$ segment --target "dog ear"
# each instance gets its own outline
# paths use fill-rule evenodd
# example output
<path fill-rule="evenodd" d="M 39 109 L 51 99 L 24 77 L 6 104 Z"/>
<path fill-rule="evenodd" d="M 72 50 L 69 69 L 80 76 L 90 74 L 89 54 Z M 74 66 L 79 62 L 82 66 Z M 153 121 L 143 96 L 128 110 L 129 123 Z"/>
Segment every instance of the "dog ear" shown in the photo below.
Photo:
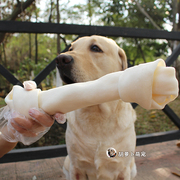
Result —
<path fill-rule="evenodd" d="M 122 63 L 122 70 L 124 70 L 128 67 L 126 54 L 125 54 L 124 50 L 119 47 L 118 52 L 118 54 Z"/>

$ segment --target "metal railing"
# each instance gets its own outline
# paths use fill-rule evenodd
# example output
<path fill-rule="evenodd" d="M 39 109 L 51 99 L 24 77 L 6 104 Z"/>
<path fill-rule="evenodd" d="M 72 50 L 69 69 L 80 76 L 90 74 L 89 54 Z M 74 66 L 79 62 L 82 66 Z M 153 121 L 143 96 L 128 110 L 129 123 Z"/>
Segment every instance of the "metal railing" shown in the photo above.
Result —
<path fill-rule="evenodd" d="M 8 33 L 16 33 L 14 32 L 23 33 L 53 33 L 60 34 L 58 33 L 67 34 L 75 34 L 79 36 L 91 35 L 95 34 L 98 35 L 120 37 L 127 37 L 142 38 L 157 39 L 180 40 L 180 32 L 171 32 L 160 30 L 139 29 L 133 28 L 112 27 L 104 26 L 94 26 L 78 25 L 74 25 L 47 23 L 34 23 L 28 22 L 6 21 L 0 21 L 0 32 Z M 43 147 L 33 148 L 27 148 L 23 149 L 13 150 L 8 153 L 2 158 L 0 159 L 0 163 L 22 161 L 36 159 L 49 158 L 63 156 L 67 155 L 66 145 L 58 145 L 54 146 Z M 163 110 L 163 111 L 178 128 L 179 130 L 170 131 L 166 132 L 160 132 L 151 134 L 139 135 L 137 137 L 137 146 L 146 144 L 155 143 L 172 140 L 180 138 L 180 119 L 167 104 Z M 38 84 L 42 82 L 51 71 L 55 69 L 55 60 L 54 60 L 49 64 L 35 77 L 34 81 Z M 14 85 L 18 85 L 22 86 L 22 83 L 17 79 L 4 67 L 0 64 L 0 74 L 4 76 L 8 81 Z M 180 53 L 180 45 L 178 45 L 171 55 L 165 61 L 168 67 L 176 60 Z M 138 105 L 136 104 L 132 104 L 134 108 Z M 63 52 L 69 48 L 67 47 Z"/>

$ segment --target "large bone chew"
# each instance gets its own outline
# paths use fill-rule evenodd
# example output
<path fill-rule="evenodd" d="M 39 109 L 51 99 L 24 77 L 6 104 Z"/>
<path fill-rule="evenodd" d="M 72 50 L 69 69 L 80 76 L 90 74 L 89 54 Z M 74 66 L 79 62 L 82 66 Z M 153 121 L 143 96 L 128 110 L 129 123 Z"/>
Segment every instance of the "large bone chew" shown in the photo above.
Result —
<path fill-rule="evenodd" d="M 146 63 L 135 66 L 132 68 L 126 69 L 122 75 L 119 79 L 119 92 L 121 99 L 125 102 L 135 102 L 143 107 L 143 108 L 148 109 L 160 109 L 164 108 L 164 106 L 175 99 L 178 95 L 179 90 L 178 87 L 178 82 L 176 78 L 175 71 L 175 69 L 171 67 L 166 67 L 164 60 L 160 59 L 153 62 Z"/>
<path fill-rule="evenodd" d="M 129 68 L 124 71 L 117 72 L 111 73 L 100 78 L 96 80 L 82 83 L 77 83 L 56 88 L 44 91 L 37 89 L 29 91 L 24 90 L 21 86 L 14 86 L 11 92 L 7 96 L 5 100 L 7 104 L 10 108 L 15 110 L 28 117 L 30 117 L 28 114 L 28 110 L 32 107 L 39 107 L 47 113 L 52 115 L 58 112 L 65 113 L 81 108 L 103 103 L 115 100 L 121 99 L 126 102 L 136 102 L 144 108 L 149 109 L 162 109 L 166 104 L 175 99 L 178 95 L 178 84 L 177 80 L 175 76 L 175 72 L 174 68 L 170 67 L 165 67 L 165 64 L 163 60 L 156 60 L 156 61 L 139 65 L 131 68 Z"/>

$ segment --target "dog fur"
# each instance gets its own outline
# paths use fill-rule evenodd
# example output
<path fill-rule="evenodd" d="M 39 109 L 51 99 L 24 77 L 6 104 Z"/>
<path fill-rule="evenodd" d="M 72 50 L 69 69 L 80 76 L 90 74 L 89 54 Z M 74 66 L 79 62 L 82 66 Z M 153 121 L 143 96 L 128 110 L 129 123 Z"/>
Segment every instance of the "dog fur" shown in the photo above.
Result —
<path fill-rule="evenodd" d="M 134 123 L 136 119 L 136 114 L 130 103 L 126 103 L 120 100 L 117 100 L 77 110 L 67 114 L 67 119 L 66 142 L 68 154 L 65 160 L 63 170 L 66 176 L 67 180 L 128 180 L 133 179 L 136 175 L 136 167 L 133 156 L 129 155 L 128 157 L 119 157 L 118 152 L 128 152 L 130 153 L 135 151 L 136 141 L 136 136 L 134 128 Z M 70 84 L 68 83 L 84 82 L 94 80 L 99 78 L 106 74 L 118 71 L 121 71 L 127 68 L 127 62 L 125 52 L 111 39 L 105 37 L 93 35 L 80 38 L 74 42 L 72 44 L 68 52 L 60 54 L 57 58 L 57 64 L 61 77 L 65 83 Z M 117 155 L 110 159 L 106 154 L 106 151 L 112 147 L 117 151 Z"/>

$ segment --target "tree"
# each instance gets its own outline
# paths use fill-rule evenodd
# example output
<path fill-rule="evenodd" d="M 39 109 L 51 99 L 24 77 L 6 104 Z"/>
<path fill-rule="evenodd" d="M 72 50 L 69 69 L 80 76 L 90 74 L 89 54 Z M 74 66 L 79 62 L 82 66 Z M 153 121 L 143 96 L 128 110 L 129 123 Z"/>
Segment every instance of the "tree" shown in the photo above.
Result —
<path fill-rule="evenodd" d="M 49 4 L 48 2 L 47 5 L 47 9 L 45 11 L 45 22 L 47 18 L 48 20 L 48 22 L 51 23 L 65 23 L 63 22 L 67 20 L 67 15 L 66 17 L 66 18 L 65 18 L 60 15 L 68 13 L 67 12 L 67 8 L 69 1 L 65 2 L 66 3 L 61 3 L 61 1 L 57 0 L 50 0 Z M 58 34 L 57 35 L 57 53 L 58 55 L 61 51 L 61 39 L 65 44 L 66 45 L 67 45 L 66 38 L 65 36 Z"/>
<path fill-rule="evenodd" d="M 11 14 L 4 15 L 4 18 L 1 20 L 6 20 L 10 21 L 8 20 L 13 20 L 17 19 L 20 14 L 34 2 L 36 0 L 26 0 L 25 2 L 21 2 L 18 0 L 17 0 L 17 4 L 13 5 L 12 3 L 12 6 L 14 6 L 12 11 Z M 0 33 L 0 43 L 3 42 L 6 33 Z"/>
<path fill-rule="evenodd" d="M 101 12 L 99 16 L 104 25 L 113 26 L 130 27 L 137 28 L 156 29 L 160 29 L 164 30 L 168 21 L 171 24 L 175 23 L 175 17 L 177 13 L 174 7 L 179 6 L 179 1 L 175 0 L 140 0 L 142 1 L 134 0 L 136 1 L 130 0 L 121 0 L 123 1 L 115 0 L 107 1 L 105 2 L 101 0 L 92 0 L 92 3 L 96 5 L 96 12 Z M 145 62 L 150 61 L 157 57 L 164 57 L 168 55 L 168 48 L 172 46 L 172 42 L 162 41 L 147 39 L 122 38 L 116 40 L 126 51 L 127 56 L 130 62 L 137 64 L 141 62 Z"/>

